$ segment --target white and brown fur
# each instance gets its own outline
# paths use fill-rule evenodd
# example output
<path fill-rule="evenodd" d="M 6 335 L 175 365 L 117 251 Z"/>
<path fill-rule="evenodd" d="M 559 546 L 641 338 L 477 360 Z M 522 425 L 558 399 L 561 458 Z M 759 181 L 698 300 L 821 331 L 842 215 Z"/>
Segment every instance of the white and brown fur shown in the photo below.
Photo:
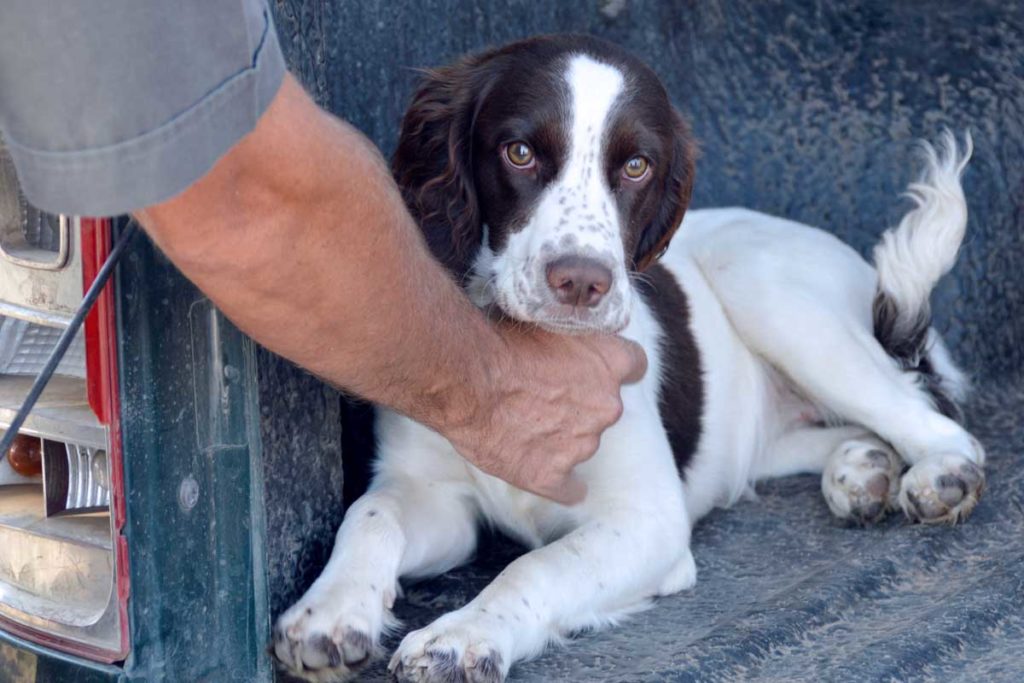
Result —
<path fill-rule="evenodd" d="M 744 209 L 685 211 L 692 185 L 694 149 L 689 133 L 650 69 L 615 47 L 584 36 L 553 36 L 512 44 L 428 74 L 405 119 L 394 167 L 398 182 L 431 247 L 478 304 L 554 330 L 616 332 L 643 345 L 650 367 L 641 383 L 623 388 L 624 415 L 603 436 L 598 454 L 577 469 L 590 491 L 581 504 L 568 508 L 512 487 L 472 467 L 439 435 L 399 414 L 383 411 L 378 420 L 379 456 L 370 490 L 348 510 L 326 569 L 301 600 L 279 618 L 273 651 L 287 669 L 312 681 L 346 680 L 377 652 L 401 579 L 436 575 L 464 563 L 472 556 L 480 523 L 493 525 L 534 549 L 511 564 L 469 604 L 406 636 L 391 659 L 390 672 L 400 681 L 502 681 L 512 666 L 568 633 L 609 624 L 660 597 L 693 587 L 697 573 L 689 542 L 691 526 L 711 509 L 735 502 L 756 480 L 803 472 L 821 472 L 824 498 L 836 517 L 869 524 L 899 506 L 912 520 L 957 522 L 971 511 L 983 486 L 984 450 L 956 419 L 967 385 L 930 323 L 928 296 L 937 280 L 952 267 L 966 226 L 966 203 L 958 180 L 968 159 L 948 133 L 939 151 L 925 145 L 925 173 L 909 190 L 917 205 L 878 243 L 873 266 L 825 231 Z M 560 304 L 545 277 L 545 264 L 568 255 L 603 264 L 612 274 L 611 286 L 596 306 Z M 538 162 L 530 169 L 511 168 L 502 153 L 510 139 L 529 142 Z M 649 176 L 638 183 L 620 176 L 621 165 L 638 153 L 650 161 Z M 681 221 L 679 234 L 655 264 Z"/>

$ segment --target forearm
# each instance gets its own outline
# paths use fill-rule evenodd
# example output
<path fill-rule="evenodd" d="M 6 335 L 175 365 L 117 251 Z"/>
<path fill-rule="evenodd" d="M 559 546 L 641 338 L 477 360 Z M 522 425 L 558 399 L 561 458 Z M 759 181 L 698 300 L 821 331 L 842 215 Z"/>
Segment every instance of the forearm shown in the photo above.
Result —
<path fill-rule="evenodd" d="M 169 258 L 238 325 L 268 348 L 296 362 L 330 382 L 372 400 L 384 403 L 438 428 L 473 419 L 478 387 L 484 386 L 489 369 L 483 362 L 502 341 L 431 257 L 403 205 L 384 162 L 370 143 L 351 127 L 319 110 L 292 79 L 286 79 L 281 92 L 258 126 L 206 175 L 181 195 L 137 214 L 143 225 Z"/>
<path fill-rule="evenodd" d="M 176 198 L 136 213 L 145 228 L 172 261 L 238 325 L 260 343 L 344 389 L 400 411 L 442 433 L 474 465 L 517 486 L 568 503 L 582 499 L 586 488 L 572 477 L 572 467 L 595 453 L 601 433 L 621 415 L 620 383 L 638 380 L 647 366 L 641 348 L 614 337 L 557 337 L 529 327 L 492 327 L 431 256 L 377 150 L 355 130 L 318 109 L 290 76 L 257 126 L 205 175 Z"/>

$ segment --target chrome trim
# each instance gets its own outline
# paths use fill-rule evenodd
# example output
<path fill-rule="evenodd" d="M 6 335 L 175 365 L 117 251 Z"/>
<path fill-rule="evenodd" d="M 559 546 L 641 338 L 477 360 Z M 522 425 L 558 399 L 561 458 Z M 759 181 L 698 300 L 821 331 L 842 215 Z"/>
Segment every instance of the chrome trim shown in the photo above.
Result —
<path fill-rule="evenodd" d="M 105 509 L 109 507 L 109 495 L 93 475 L 93 463 L 95 458 L 102 458 L 105 467 L 106 459 L 105 450 L 85 447 L 71 443 L 65 443 L 65 454 L 68 466 L 66 497 L 63 511 L 69 513 L 97 509 Z"/>
<path fill-rule="evenodd" d="M 51 380 L 20 432 L 43 437 L 50 440 L 68 442 L 99 449 L 107 449 L 108 428 L 99 422 L 87 402 L 84 380 L 57 376 Z M 34 378 L 30 377 L 4 376 L 0 378 L 0 431 L 4 431 L 14 418 Z"/>
<path fill-rule="evenodd" d="M 67 264 L 70 252 L 70 231 L 72 225 L 78 227 L 80 218 L 59 214 L 59 239 L 58 252 L 52 260 L 46 261 L 19 256 L 5 248 L 2 240 L 0 240 L 0 254 L 10 262 L 17 265 L 38 270 L 54 271 L 63 269 Z M 22 251 L 47 254 L 53 253 L 35 249 L 26 249 Z"/>
<path fill-rule="evenodd" d="M 66 328 L 73 316 L 54 313 L 43 310 L 26 307 L 0 300 L 0 316 L 10 317 L 49 327 Z"/>

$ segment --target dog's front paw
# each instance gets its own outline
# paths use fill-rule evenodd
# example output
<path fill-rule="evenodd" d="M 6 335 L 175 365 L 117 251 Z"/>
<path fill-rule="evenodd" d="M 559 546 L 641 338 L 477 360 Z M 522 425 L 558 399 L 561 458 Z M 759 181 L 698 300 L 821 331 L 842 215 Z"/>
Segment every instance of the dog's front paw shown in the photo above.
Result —
<path fill-rule="evenodd" d="M 392 680 L 402 683 L 500 683 L 505 680 L 510 664 L 497 643 L 489 636 L 494 633 L 495 625 L 483 623 L 490 620 L 464 616 L 461 611 L 443 616 L 425 628 L 409 633 L 400 644 L 389 665 Z"/>
<path fill-rule="evenodd" d="M 852 441 L 846 443 L 830 457 L 822 477 L 822 492 L 830 509 L 836 517 L 864 525 L 878 522 L 895 504 L 902 465 L 899 457 L 890 449 L 877 444 L 859 441 Z"/>
<path fill-rule="evenodd" d="M 382 594 L 378 586 L 369 582 L 344 581 L 327 588 L 316 585 L 299 601 L 279 618 L 274 629 L 273 653 L 282 666 L 292 675 L 311 681 L 336 683 L 349 680 L 379 654 L 379 642 L 381 634 L 390 624 L 389 609 L 394 600 L 393 593 Z"/>
<path fill-rule="evenodd" d="M 985 478 L 982 468 L 970 459 L 960 454 L 950 454 L 941 456 L 934 456 L 917 463 L 903 476 L 899 497 L 900 506 L 911 520 L 927 523 L 947 523 L 954 524 L 967 518 L 977 503 L 984 488 Z"/>

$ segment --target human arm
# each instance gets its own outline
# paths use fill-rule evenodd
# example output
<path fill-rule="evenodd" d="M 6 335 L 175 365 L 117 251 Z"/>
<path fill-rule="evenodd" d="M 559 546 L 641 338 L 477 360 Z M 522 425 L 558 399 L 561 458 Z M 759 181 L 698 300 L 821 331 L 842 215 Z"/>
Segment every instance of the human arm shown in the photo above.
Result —
<path fill-rule="evenodd" d="M 377 150 L 357 130 L 320 110 L 288 75 L 252 133 L 244 137 L 201 178 L 177 196 L 135 213 L 146 230 L 173 262 L 239 326 L 266 347 L 290 359 L 337 386 L 400 411 L 443 434 L 475 465 L 520 487 L 563 502 L 574 502 L 583 497 L 583 486 L 571 477 L 572 467 L 595 453 L 601 432 L 620 416 L 619 385 L 642 376 L 646 362 L 638 346 L 614 337 L 561 337 L 534 330 L 492 325 L 477 311 L 429 254 Z"/>

